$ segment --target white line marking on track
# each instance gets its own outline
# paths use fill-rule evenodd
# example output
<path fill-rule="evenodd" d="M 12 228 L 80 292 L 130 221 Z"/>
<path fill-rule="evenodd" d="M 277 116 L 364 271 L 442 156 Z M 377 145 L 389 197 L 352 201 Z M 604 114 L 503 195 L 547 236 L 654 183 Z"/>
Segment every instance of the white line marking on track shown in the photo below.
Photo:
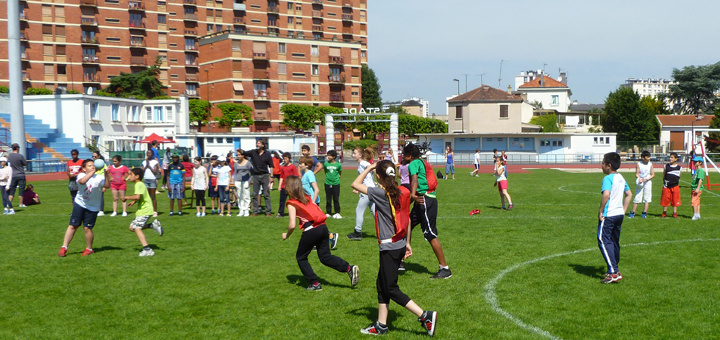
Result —
<path fill-rule="evenodd" d="M 520 327 L 534 333 L 550 339 L 561 340 L 561 338 L 553 335 L 547 331 L 535 326 L 529 325 L 519 318 L 502 309 L 499 305 L 495 290 L 498 283 L 505 275 L 519 268 L 542 261 L 554 258 L 599 250 L 596 248 L 590 248 L 546 256 L 516 264 L 503 270 L 485 285 L 485 298 L 495 312 L 505 317 Z M 665 244 L 697 242 L 711 242 L 720 241 L 720 237 L 713 239 L 693 239 L 666 241 L 651 242 L 645 243 L 645 242 L 623 245 L 623 247 L 645 246 L 649 246 Z"/>
<path fill-rule="evenodd" d="M 716 193 L 715 193 L 710 190 L 706 188 L 702 191 L 705 192 L 706 192 L 717 197 L 720 197 L 720 195 Z M 691 183 L 690 182 L 682 181 L 682 180 L 680 181 L 689 185 L 691 185 Z"/>

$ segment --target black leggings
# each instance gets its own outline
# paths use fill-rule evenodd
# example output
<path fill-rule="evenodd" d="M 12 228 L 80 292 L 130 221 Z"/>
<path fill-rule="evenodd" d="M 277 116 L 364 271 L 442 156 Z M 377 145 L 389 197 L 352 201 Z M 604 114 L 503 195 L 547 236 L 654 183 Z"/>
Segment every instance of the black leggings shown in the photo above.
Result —
<path fill-rule="evenodd" d="M 167 185 L 168 177 L 169 172 L 168 169 L 164 169 L 163 172 L 163 180 L 162 182 L 163 186 Z"/>
<path fill-rule="evenodd" d="M 205 190 L 194 190 L 196 199 L 196 206 L 206 207 L 205 194 Z"/>
<path fill-rule="evenodd" d="M 391 300 L 396 302 L 401 306 L 405 307 L 411 299 L 401 291 L 397 283 L 398 279 L 398 267 L 405 254 L 406 248 L 395 250 L 380 251 L 380 263 L 376 285 L 378 296 L 378 304 L 388 304 Z"/>
<path fill-rule="evenodd" d="M 339 200 L 340 190 L 340 185 L 331 185 L 325 184 L 326 202 L 326 213 L 332 215 L 333 215 L 332 210 L 333 203 L 335 208 L 335 213 L 339 214 L 341 209 L 340 208 Z"/>
<path fill-rule="evenodd" d="M 313 284 L 318 281 L 318 277 L 313 270 L 308 260 L 308 256 L 312 252 L 314 245 L 317 249 L 317 254 L 321 263 L 326 266 L 343 273 L 348 272 L 349 268 L 349 263 L 337 256 L 332 255 L 329 246 L 329 233 L 327 225 L 323 224 L 312 229 L 302 232 L 296 254 L 296 259 L 303 275 L 308 283 Z"/>

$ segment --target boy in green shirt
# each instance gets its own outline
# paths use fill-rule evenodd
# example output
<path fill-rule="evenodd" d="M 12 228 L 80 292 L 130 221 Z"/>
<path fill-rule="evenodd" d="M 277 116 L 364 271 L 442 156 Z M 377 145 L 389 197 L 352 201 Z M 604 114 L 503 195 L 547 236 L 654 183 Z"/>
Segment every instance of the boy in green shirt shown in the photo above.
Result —
<path fill-rule="evenodd" d="M 703 187 L 703 183 L 706 179 L 705 172 L 703 166 L 703 158 L 697 155 L 693 160 L 696 166 L 696 170 L 691 182 L 691 188 L 692 192 L 691 197 L 691 205 L 693 209 L 693 215 L 692 220 L 698 220 L 701 218 L 700 213 L 700 197 L 702 193 Z"/>
<path fill-rule="evenodd" d="M 148 246 L 143 230 L 152 227 L 161 237 L 163 234 L 163 229 L 160 223 L 157 219 L 148 227 L 147 223 L 149 219 L 154 213 L 152 201 L 146 186 L 143 182 L 143 169 L 139 168 L 133 168 L 129 173 L 126 180 L 134 184 L 134 195 L 124 197 L 123 201 L 132 200 L 128 207 L 132 206 L 137 201 L 139 206 L 135 218 L 131 223 L 129 227 L 130 231 L 135 232 L 143 248 L 139 255 L 142 257 L 154 255 L 154 251 Z"/>
<path fill-rule="evenodd" d="M 340 179 L 342 171 L 342 165 L 336 161 L 337 153 L 334 149 L 327 152 L 327 160 L 323 165 L 325 172 L 325 179 L 326 205 L 326 217 L 332 217 L 336 219 L 341 219 L 339 202 L 340 186 Z M 332 214 L 332 206 L 334 202 L 335 214 Z"/>

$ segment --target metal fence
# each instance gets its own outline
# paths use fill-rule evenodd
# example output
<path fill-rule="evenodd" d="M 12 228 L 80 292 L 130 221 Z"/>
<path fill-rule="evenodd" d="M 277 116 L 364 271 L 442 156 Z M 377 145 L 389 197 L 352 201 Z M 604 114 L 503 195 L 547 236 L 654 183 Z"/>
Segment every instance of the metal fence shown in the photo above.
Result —
<path fill-rule="evenodd" d="M 515 164 L 601 164 L 605 153 L 565 154 L 516 154 L 508 153 L 508 163 Z M 454 153 L 455 158 L 454 163 L 457 165 L 470 165 L 474 164 L 474 153 Z M 669 161 L 669 153 L 651 153 L 651 161 L 654 163 L 665 163 Z M 446 164 L 446 159 L 443 154 L 428 154 L 428 161 L 433 164 Z M 493 154 L 480 154 L 480 165 L 490 165 L 494 163 Z M 631 162 L 640 161 L 640 154 L 631 154 L 621 153 L 623 162 Z M 706 154 L 713 162 L 718 163 L 720 160 L 720 153 Z M 687 163 L 689 160 L 689 155 L 678 153 L 681 163 Z"/>

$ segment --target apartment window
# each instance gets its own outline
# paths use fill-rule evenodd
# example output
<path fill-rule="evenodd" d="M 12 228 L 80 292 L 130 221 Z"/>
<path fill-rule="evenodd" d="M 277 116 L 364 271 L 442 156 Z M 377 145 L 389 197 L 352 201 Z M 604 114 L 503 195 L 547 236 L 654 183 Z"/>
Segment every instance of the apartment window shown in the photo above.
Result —
<path fill-rule="evenodd" d="M 287 25 L 292 25 L 294 22 L 294 17 L 288 17 L 287 23 L 289 24 Z"/>
<path fill-rule="evenodd" d="M 306 76 L 304 72 L 293 72 L 292 75 L 294 77 L 301 78 L 305 78 Z"/>
<path fill-rule="evenodd" d="M 52 26 L 50 25 L 42 25 L 42 33 L 43 35 L 47 35 L 52 36 Z"/>
<path fill-rule="evenodd" d="M 153 121 L 156 122 L 163 122 L 164 120 L 163 107 L 161 106 L 157 106 L 153 107 Z"/>
<path fill-rule="evenodd" d="M 285 63 L 278 63 L 278 73 L 281 74 L 286 74 L 287 68 L 287 64 Z"/>
<path fill-rule="evenodd" d="M 94 102 L 90 104 L 90 115 L 91 120 L 99 120 L 99 103 L 95 102 Z"/>
<path fill-rule="evenodd" d="M 364 51 L 361 51 L 361 58 L 366 58 L 366 51 L 362 50 Z"/>
<path fill-rule="evenodd" d="M 499 117 L 502 118 L 508 118 L 508 105 L 500 105 L 500 113 Z"/>
<path fill-rule="evenodd" d="M 293 8 L 293 4 L 294 5 L 292 2 L 288 2 L 287 4 L 287 8 L 290 12 Z"/>
<path fill-rule="evenodd" d="M 279 82 L 279 87 L 278 92 L 281 94 L 287 94 L 287 83 L 281 82 L 280 84 Z"/>
<path fill-rule="evenodd" d="M 140 120 L 139 117 L 139 113 L 138 106 L 130 106 L 132 107 L 128 107 L 128 118 L 127 120 L 131 122 L 135 122 Z"/>
<path fill-rule="evenodd" d="M 151 121 L 153 120 L 152 111 L 152 107 L 148 106 L 146 108 L 146 121 Z"/>
<path fill-rule="evenodd" d="M 119 104 L 112 104 L 111 109 L 111 117 L 112 121 L 119 121 Z"/>
<path fill-rule="evenodd" d="M 311 48 L 311 56 L 318 56 L 319 54 L 319 47 L 316 45 L 312 45 Z"/>
<path fill-rule="evenodd" d="M 195 39 L 190 39 L 186 38 L 185 41 L 185 49 L 188 50 L 196 50 L 195 41 Z"/>
<path fill-rule="evenodd" d="M 214 31 L 214 25 L 212 24 L 207 24 L 207 32 L 209 33 L 213 33 Z"/>
<path fill-rule="evenodd" d="M 189 95 L 193 96 L 197 96 L 197 85 L 193 84 L 187 84 L 186 87 L 186 93 Z"/>
<path fill-rule="evenodd" d="M 287 37 L 290 38 L 294 38 L 294 33 L 295 35 L 294 31 L 287 31 Z"/>
<path fill-rule="evenodd" d="M 313 32 L 313 39 L 316 40 L 321 40 L 323 36 L 322 33 L 317 32 Z"/>
<path fill-rule="evenodd" d="M 359 96 L 359 87 L 352 87 L 352 91 L 351 92 L 352 96 Z"/>
<path fill-rule="evenodd" d="M 45 76 L 54 76 L 55 72 L 54 65 L 50 64 L 46 64 L 45 66 L 44 64 L 44 72 Z"/>
<path fill-rule="evenodd" d="M 45 17 L 51 17 L 52 15 L 52 6 L 50 5 L 42 5 L 41 12 L 42 16 Z"/>
<path fill-rule="evenodd" d="M 303 53 L 292 53 L 292 57 L 297 58 L 305 58 L 305 54 Z"/>
<path fill-rule="evenodd" d="M 221 32 L 223 29 L 223 25 L 217 24 L 216 27 L 217 32 Z"/>
<path fill-rule="evenodd" d="M 306 95 L 306 93 L 304 92 L 294 92 L 292 93 L 293 97 L 305 97 Z"/>
<path fill-rule="evenodd" d="M 165 110 L 166 116 L 167 121 L 173 121 L 173 106 L 165 106 Z"/>
<path fill-rule="evenodd" d="M 56 46 L 56 54 L 59 56 L 65 56 L 66 54 L 66 46 L 64 45 L 60 45 Z"/>
<path fill-rule="evenodd" d="M 65 65 L 57 65 L 57 74 L 60 75 L 66 75 L 67 73 L 67 66 Z"/>
<path fill-rule="evenodd" d="M 234 40 L 233 42 L 232 40 L 232 50 L 235 51 L 241 51 L 241 41 Z"/>
<path fill-rule="evenodd" d="M 195 55 L 190 54 L 186 54 L 185 59 L 185 64 L 188 65 L 196 65 L 197 62 L 196 57 Z"/>
<path fill-rule="evenodd" d="M 240 72 L 242 72 L 242 61 L 238 60 L 233 60 L 233 71 Z"/>
<path fill-rule="evenodd" d="M 64 37 L 65 35 L 65 26 L 56 26 L 55 32 L 57 37 Z"/>
<path fill-rule="evenodd" d="M 53 56 L 53 45 L 43 45 L 43 55 L 46 56 Z"/>
<path fill-rule="evenodd" d="M 281 54 L 285 54 L 286 52 L 286 44 L 284 43 L 278 43 L 278 53 Z"/>
<path fill-rule="evenodd" d="M 94 58 L 96 54 L 96 50 L 92 48 L 85 48 L 81 51 L 83 51 L 83 57 L 89 57 L 94 59 Z"/>
<path fill-rule="evenodd" d="M 55 9 L 55 17 L 58 18 L 65 18 L 64 7 L 60 6 L 56 6 Z"/>
<path fill-rule="evenodd" d="M 302 6 L 301 4 L 297 4 L 296 7 L 296 11 L 302 11 Z"/>
<path fill-rule="evenodd" d="M 312 73 L 312 75 L 317 76 L 319 73 L 319 65 L 312 65 L 311 67 Z"/>
<path fill-rule="evenodd" d="M 217 9 L 215 12 L 215 17 L 218 18 L 222 18 L 222 13 L 223 13 L 221 9 Z"/>
<path fill-rule="evenodd" d="M 160 24 L 166 24 L 166 15 L 164 14 L 158 14 L 157 22 Z"/>
<path fill-rule="evenodd" d="M 462 119 L 463 117 L 463 106 L 456 106 L 456 115 L 455 119 Z"/>
<path fill-rule="evenodd" d="M 312 95 L 319 95 L 319 85 L 317 84 L 312 84 L 311 91 L 312 89 Z"/>
<path fill-rule="evenodd" d="M 559 95 L 552 95 L 551 98 L 551 105 L 555 106 L 559 105 Z"/>

